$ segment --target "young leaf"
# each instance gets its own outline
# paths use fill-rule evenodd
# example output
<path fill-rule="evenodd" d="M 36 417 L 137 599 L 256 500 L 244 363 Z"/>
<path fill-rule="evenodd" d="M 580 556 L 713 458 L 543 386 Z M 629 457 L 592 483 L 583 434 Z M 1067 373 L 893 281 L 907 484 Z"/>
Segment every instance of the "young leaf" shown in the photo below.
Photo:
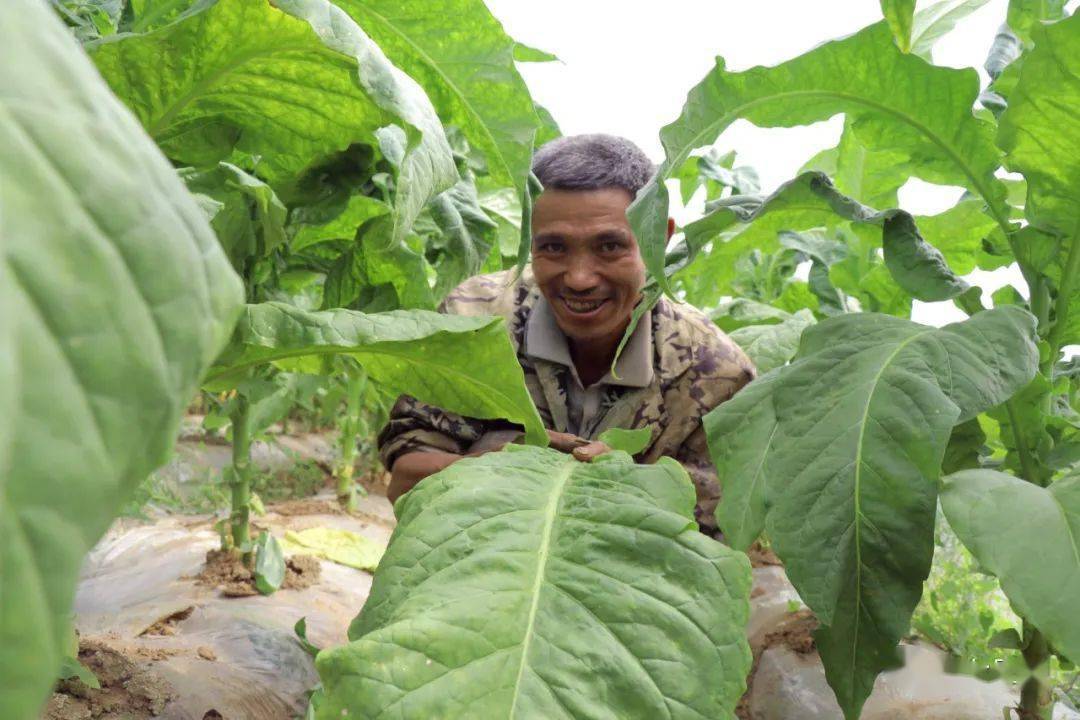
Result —
<path fill-rule="evenodd" d="M 907 629 L 932 557 L 936 479 L 952 426 L 1006 400 L 1035 374 L 1038 361 L 1032 316 L 1013 307 L 981 312 L 968 321 L 934 329 L 897 318 L 863 313 L 835 317 L 806 329 L 794 364 L 765 376 L 705 417 L 711 453 L 726 485 L 716 514 L 723 532 L 741 543 L 752 541 L 763 523 L 798 592 L 823 625 L 815 635 L 828 678 L 847 717 L 856 717 L 878 673 L 896 662 L 895 645 Z"/>
<path fill-rule="evenodd" d="M 301 618 L 294 624 L 294 633 L 297 637 L 301 646 L 305 651 L 309 655 L 313 658 L 317 656 L 320 651 L 320 649 L 309 641 L 307 635 L 306 616 Z"/>
<path fill-rule="evenodd" d="M 95 689 L 100 689 L 100 682 L 97 676 L 88 668 L 80 662 L 78 658 L 70 655 L 65 655 L 61 661 L 61 666 L 57 676 L 58 679 L 63 680 L 75 678 L 84 683 L 87 687 Z"/>
<path fill-rule="evenodd" d="M 622 451 L 632 455 L 639 453 L 647 447 L 651 438 L 651 432 L 649 428 L 628 429 L 616 428 L 609 428 L 601 433 L 598 439 L 610 446 L 613 450 Z"/>
<path fill-rule="evenodd" d="M 268 531 L 262 531 L 255 543 L 255 560 L 254 577 L 256 589 L 262 594 L 267 595 L 271 594 L 280 588 L 285 576 L 285 562 L 282 550 L 275 537 Z"/>
<path fill-rule="evenodd" d="M 916 4 L 915 0 L 879 0 L 883 14 L 890 29 L 897 47 L 903 52 L 909 52 L 911 45 L 911 38 Z"/>
<path fill-rule="evenodd" d="M 952 30 L 957 23 L 986 4 L 989 0 L 940 0 L 940 1 L 915 13 L 912 27 L 910 52 L 932 62 L 933 60 L 932 50 L 937 41 Z"/>
<path fill-rule="evenodd" d="M 742 72 L 727 72 L 722 61 L 690 92 L 681 117 L 660 132 L 667 158 L 651 182 L 640 192 L 627 212 L 648 268 L 663 290 L 670 290 L 664 274 L 668 196 L 664 180 L 680 167 L 692 149 L 712 143 L 733 121 L 742 118 L 762 127 L 790 127 L 822 120 L 841 112 L 857 119 L 860 138 L 871 147 L 894 150 L 912 158 L 911 173 L 932 182 L 963 185 L 984 198 L 994 215 L 1005 222 L 1004 191 L 994 176 L 999 154 L 992 141 L 990 124 L 973 116 L 971 109 L 980 88 L 976 72 L 933 66 L 896 48 L 884 23 L 879 23 L 841 40 L 830 42 L 773 68 L 756 67 Z"/>
<path fill-rule="evenodd" d="M 1080 476 L 1067 476 L 1044 488 L 994 470 L 967 470 L 945 477 L 941 499 L 942 507 L 951 526 L 982 567 L 999 579 L 1003 590 L 1018 613 L 1031 622 L 1046 636 L 1050 644 L 1069 659 L 1080 658 L 1080 537 Z"/>
<path fill-rule="evenodd" d="M 205 387 L 218 391 L 232 388 L 250 368 L 272 362 L 292 371 L 326 374 L 331 355 L 350 355 L 360 362 L 369 376 L 393 391 L 413 395 L 423 401 L 470 417 L 507 419 L 524 426 L 530 443 L 546 444 L 546 432 L 524 384 L 522 372 L 501 318 L 456 316 L 416 310 L 368 314 L 346 310 L 310 312 L 281 303 L 249 304 L 237 325 L 232 342 L 207 376 Z"/>
<path fill-rule="evenodd" d="M 587 717 L 650 718 L 731 718 L 752 660 L 742 626 L 748 618 L 749 564 L 745 557 L 697 532 L 693 522 L 694 491 L 680 465 L 666 459 L 654 465 L 634 465 L 620 452 L 584 464 L 553 450 L 511 446 L 505 451 L 459 462 L 424 481 L 398 504 L 399 523 L 376 576 L 368 602 L 350 629 L 351 644 L 322 651 L 316 663 L 326 690 L 326 717 L 355 713 L 453 718 Z"/>
<path fill-rule="evenodd" d="M 0 617 L 0 718 L 35 718 L 64 655 L 64 636 L 82 558 L 148 473 L 167 459 L 181 414 L 200 378 L 230 332 L 242 299 L 241 287 L 200 208 L 133 117 L 108 90 L 76 42 L 43 2 L 12 0 L 0 25 L 0 65 L 17 70 L 0 76 L 0 255 L 0 414 Z"/>

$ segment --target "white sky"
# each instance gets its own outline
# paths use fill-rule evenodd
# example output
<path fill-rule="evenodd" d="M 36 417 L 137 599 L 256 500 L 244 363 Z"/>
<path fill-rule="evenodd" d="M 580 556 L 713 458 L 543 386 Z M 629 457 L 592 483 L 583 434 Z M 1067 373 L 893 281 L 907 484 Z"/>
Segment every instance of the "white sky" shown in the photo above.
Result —
<path fill-rule="evenodd" d="M 521 42 L 556 54 L 562 62 L 521 64 L 520 69 L 537 101 L 549 109 L 564 133 L 607 132 L 636 141 L 656 162 L 664 158 L 658 137 L 660 128 L 677 118 L 689 90 L 714 66 L 714 56 L 723 55 L 730 70 L 741 70 L 756 65 L 773 65 L 802 53 L 823 42 L 852 33 L 880 19 L 879 0 L 753 0 L 669 0 L 659 3 L 633 3 L 611 0 L 546 0 L 542 3 L 519 0 L 486 0 L 488 6 L 512 36 Z M 795 176 L 803 163 L 819 150 L 836 145 L 843 124 L 839 115 L 823 123 L 788 129 L 761 129 L 739 120 L 722 135 L 717 145 L 738 151 L 738 163 L 752 165 L 759 173 L 765 193 Z M 1003 24 L 1008 0 L 990 0 L 937 43 L 934 61 L 940 65 L 977 68 L 986 81 L 982 65 L 999 24 Z M 900 191 L 901 206 L 915 214 L 933 214 L 952 206 L 962 191 L 913 180 Z M 989 293 L 1010 282 L 1026 295 L 1027 287 L 1016 269 L 1005 268 L 991 273 L 978 271 L 966 279 L 985 288 L 984 301 L 989 304 Z M 952 303 L 916 303 L 913 319 L 936 326 L 965 317 Z M 672 212 L 679 222 L 688 218 L 679 207 Z M 920 0 L 918 8 L 933 4 Z"/>

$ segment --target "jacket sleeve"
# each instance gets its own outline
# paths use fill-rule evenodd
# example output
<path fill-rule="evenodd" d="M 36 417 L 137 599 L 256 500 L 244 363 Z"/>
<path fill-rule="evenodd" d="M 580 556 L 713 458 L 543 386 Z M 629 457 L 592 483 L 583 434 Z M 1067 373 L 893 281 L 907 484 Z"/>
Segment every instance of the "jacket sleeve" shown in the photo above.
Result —
<path fill-rule="evenodd" d="M 407 453 L 439 451 L 462 454 L 488 429 L 484 421 L 464 417 L 421 402 L 408 395 L 402 395 L 397 400 L 390 412 L 388 421 L 378 436 L 379 455 L 384 467 L 389 471 L 398 457 Z"/>
<path fill-rule="evenodd" d="M 695 487 L 697 499 L 695 507 L 695 518 L 702 532 L 711 536 L 716 536 L 718 531 L 715 515 L 715 510 L 721 495 L 720 485 L 716 470 L 709 455 L 704 427 L 699 426 L 679 447 L 674 456 L 687 472 Z"/>

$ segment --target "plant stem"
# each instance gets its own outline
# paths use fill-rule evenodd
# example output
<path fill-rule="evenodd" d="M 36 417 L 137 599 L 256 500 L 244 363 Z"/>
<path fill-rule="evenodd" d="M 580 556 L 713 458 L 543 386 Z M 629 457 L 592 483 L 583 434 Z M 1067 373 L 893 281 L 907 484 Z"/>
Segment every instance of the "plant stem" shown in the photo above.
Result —
<path fill-rule="evenodd" d="M 355 464 L 357 453 L 357 440 L 360 427 L 361 404 L 367 385 L 367 375 L 361 370 L 355 375 L 351 374 L 347 382 L 347 395 L 345 416 L 340 422 L 338 442 L 339 448 L 339 460 L 335 469 L 338 501 L 342 508 L 350 512 L 356 509 L 357 503 L 355 484 Z"/>
<path fill-rule="evenodd" d="M 250 505 L 250 436 L 249 415 L 250 407 L 247 398 L 239 393 L 236 398 L 236 404 L 230 416 L 232 424 L 232 471 L 231 486 L 232 504 L 230 518 L 232 539 L 235 547 L 245 549 L 250 545 L 249 523 Z"/>
<path fill-rule="evenodd" d="M 1076 277 L 1080 272 L 1080 228 L 1072 237 L 1066 262 L 1062 275 L 1054 305 L 1054 323 L 1049 333 L 1048 340 L 1050 348 L 1049 356 L 1045 364 L 1046 368 L 1044 372 L 1048 379 L 1052 379 L 1052 372 L 1060 351 L 1062 337 L 1068 322 L 1070 307 L 1070 299 L 1075 287 Z"/>
<path fill-rule="evenodd" d="M 1021 689 L 1021 698 L 1019 709 L 1020 720 L 1052 720 L 1054 701 L 1050 688 L 1037 677 L 1036 670 L 1050 658 L 1050 652 L 1046 639 L 1038 629 L 1024 620 L 1023 628 L 1026 645 L 1023 651 L 1023 656 L 1027 666 L 1032 672 L 1031 676 L 1025 681 Z"/>

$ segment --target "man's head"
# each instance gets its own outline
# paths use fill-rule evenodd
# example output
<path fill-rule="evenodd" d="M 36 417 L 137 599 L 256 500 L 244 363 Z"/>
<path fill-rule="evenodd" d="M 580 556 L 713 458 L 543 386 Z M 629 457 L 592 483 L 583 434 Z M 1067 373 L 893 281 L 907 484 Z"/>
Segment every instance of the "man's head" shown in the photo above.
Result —
<path fill-rule="evenodd" d="M 537 284 L 553 309 L 559 327 L 572 340 L 585 342 L 609 340 L 623 333 L 645 280 L 645 267 L 625 213 L 637 192 L 648 182 L 655 166 L 639 148 L 624 138 L 595 134 L 566 137 L 551 141 L 538 150 L 533 161 L 533 171 L 545 189 L 534 205 L 532 220 L 532 265 Z"/>

